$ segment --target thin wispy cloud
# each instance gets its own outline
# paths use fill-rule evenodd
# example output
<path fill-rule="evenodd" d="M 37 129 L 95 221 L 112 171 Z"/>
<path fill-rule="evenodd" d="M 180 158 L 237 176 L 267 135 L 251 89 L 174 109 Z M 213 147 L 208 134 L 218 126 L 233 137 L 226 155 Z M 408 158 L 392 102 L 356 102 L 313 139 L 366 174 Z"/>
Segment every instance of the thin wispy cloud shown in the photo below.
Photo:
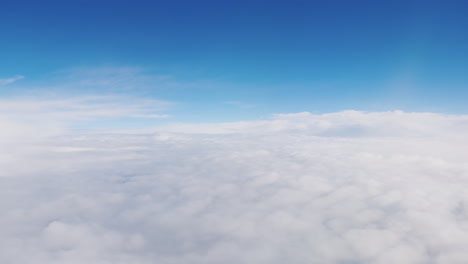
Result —
<path fill-rule="evenodd" d="M 25 77 L 21 75 L 19 75 L 9 78 L 4 79 L 0 79 L 0 86 L 3 85 L 7 85 L 15 82 L 25 78 Z"/>
<path fill-rule="evenodd" d="M 112 67 L 108 66 L 106 67 L 88 67 L 74 68 L 59 72 L 63 81 L 78 87 L 84 87 L 97 88 L 100 90 L 127 91 L 146 88 L 153 86 L 161 85 L 161 81 L 166 79 L 164 75 L 162 76 L 145 73 L 144 69 L 136 67 Z"/>
<path fill-rule="evenodd" d="M 168 114 L 161 114 L 157 112 L 166 110 L 172 104 L 170 102 L 152 99 L 134 98 L 112 95 L 114 96 L 91 96 L 69 97 L 60 97 L 52 98 L 48 97 L 38 98 L 11 98 L 7 100 L 0 100 L 0 114 L 4 116 L 15 117 L 19 119 L 54 120 L 60 122 L 74 122 L 80 120 L 94 120 L 102 118 L 116 118 L 123 117 L 146 118 L 167 118 Z"/>
<path fill-rule="evenodd" d="M 226 104 L 238 107 L 244 109 L 248 109 L 256 107 L 256 105 L 254 104 L 249 104 L 238 101 L 229 101 L 224 103 Z"/>
<path fill-rule="evenodd" d="M 152 85 L 158 86 L 157 80 L 162 79 L 155 75 L 145 75 L 140 68 L 120 67 L 101 67 L 99 68 L 76 68 L 69 70 L 57 71 L 46 79 L 39 79 L 20 88 L 23 88 L 15 93 L 14 91 L 7 97 L 0 98 L 0 118 L 21 126 L 37 126 L 42 123 L 62 128 L 66 128 L 79 122 L 84 127 L 105 120 L 112 120 L 116 121 L 119 119 L 127 121 L 131 119 L 165 119 L 172 116 L 167 112 L 173 107 L 174 103 L 166 100 L 160 100 L 153 97 L 144 96 L 144 93 L 129 93 L 127 89 L 147 88 Z M 4 84 L 11 83 L 22 78 L 22 75 L 13 78 L 2 80 Z"/>
<path fill-rule="evenodd" d="M 64 90 L 73 91 L 77 90 L 86 91 L 97 91 L 107 93 L 117 92 L 120 93 L 132 93 L 136 94 L 140 93 L 157 92 L 162 92 L 171 89 L 178 89 L 182 90 L 193 89 L 203 89 L 216 87 L 212 80 L 202 80 L 198 79 L 188 80 L 183 80 L 177 76 L 169 74 L 166 72 L 156 72 L 150 69 L 140 67 L 120 66 L 90 66 L 86 67 L 78 67 L 60 70 L 53 73 L 50 78 L 40 84 L 44 91 L 57 90 Z"/>

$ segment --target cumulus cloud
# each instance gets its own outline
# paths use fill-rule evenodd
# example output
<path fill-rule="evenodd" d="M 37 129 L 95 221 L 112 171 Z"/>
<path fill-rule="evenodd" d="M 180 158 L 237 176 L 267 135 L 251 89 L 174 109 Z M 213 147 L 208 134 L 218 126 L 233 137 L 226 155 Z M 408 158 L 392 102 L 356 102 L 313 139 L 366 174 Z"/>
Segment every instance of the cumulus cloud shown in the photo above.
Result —
<path fill-rule="evenodd" d="M 373 113 L 346 111 L 321 115 L 307 113 L 274 115 L 273 120 L 216 124 L 175 124 L 141 132 L 104 131 L 96 132 L 70 131 L 36 140 L 29 152 L 20 153 L 8 163 L 0 163 L 0 211 L 0 262 L 7 263 L 334 263 L 467 263 L 468 257 L 468 196 L 465 190 L 468 185 L 468 116 L 395 112 Z M 8 157 L 8 152 L 1 149 L 1 157 Z"/>
<path fill-rule="evenodd" d="M 24 79 L 24 76 L 18 75 L 10 78 L 3 79 L 0 79 L 0 86 L 3 85 L 7 85 L 15 82 L 19 80 Z"/>

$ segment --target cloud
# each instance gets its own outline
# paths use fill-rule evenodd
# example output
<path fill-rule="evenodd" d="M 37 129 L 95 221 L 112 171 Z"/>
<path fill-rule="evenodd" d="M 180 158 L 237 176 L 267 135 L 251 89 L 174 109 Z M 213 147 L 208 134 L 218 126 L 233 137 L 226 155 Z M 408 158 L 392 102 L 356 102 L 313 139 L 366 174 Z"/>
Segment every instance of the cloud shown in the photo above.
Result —
<path fill-rule="evenodd" d="M 249 122 L 237 122 L 213 124 L 171 124 L 163 127 L 164 130 L 169 130 L 175 132 L 206 133 L 216 134 L 231 133 L 244 133 L 261 134 L 273 131 L 287 133 L 306 133 L 310 135 L 330 137 L 419 137 L 443 135 L 462 136 L 453 134 L 468 129 L 468 116 L 460 115 L 446 115 L 430 113 L 405 113 L 401 111 L 377 112 L 372 112 L 354 111 L 351 110 L 334 113 L 316 115 L 308 112 L 289 114 L 276 114 L 272 115 L 272 120 Z"/>
<path fill-rule="evenodd" d="M 44 83 L 37 81 L 36 84 L 41 87 L 41 91 L 48 92 L 52 90 L 63 91 L 75 91 L 83 93 L 97 91 L 108 93 L 127 93 L 131 92 L 134 94 L 138 93 L 147 95 L 149 93 L 153 96 L 155 91 L 161 92 L 164 91 L 175 90 L 186 91 L 212 89 L 220 85 L 212 80 L 187 80 L 182 76 L 175 76 L 161 72 L 155 72 L 149 69 L 139 67 L 111 66 L 102 66 L 100 67 L 78 67 L 57 71 L 49 76 Z"/>
<path fill-rule="evenodd" d="M 468 183 L 468 116 L 425 113 L 343 111 L 336 113 L 317 115 L 307 113 L 274 115 L 271 120 L 215 124 L 177 124 L 155 128 L 150 131 L 64 131 L 59 134 L 41 137 L 7 162 L 0 162 L 0 209 L 0 262 L 7 263 L 257 263 L 462 263 L 468 262 L 468 197 L 466 190 Z M 10 157 L 10 150 L 0 148 L 0 161 Z M 73 111 L 96 111 L 92 106 L 76 106 Z M 44 111 L 41 105 L 32 105 L 33 109 Z M 24 131 L 26 138 L 35 131 Z M 56 109 L 62 104 L 54 103 Z"/>
<path fill-rule="evenodd" d="M 102 118 L 118 118 L 122 117 L 145 118 L 166 118 L 169 116 L 155 113 L 164 110 L 172 104 L 170 102 L 152 99 L 134 98 L 119 96 L 78 96 L 76 97 L 54 97 L 32 98 L 13 98 L 0 100 L 0 114 L 11 117 L 15 117 L 18 119 L 32 119 L 75 122 L 81 120 L 94 120 Z"/>
<path fill-rule="evenodd" d="M 228 101 L 230 102 L 225 102 L 225 104 L 236 106 L 240 108 L 247 109 L 256 107 L 256 105 L 252 104 L 247 104 L 237 101 Z"/>
<path fill-rule="evenodd" d="M 7 85 L 15 82 L 19 80 L 24 79 L 24 76 L 18 75 L 10 78 L 3 79 L 0 79 L 0 86 L 3 85 Z"/>
<path fill-rule="evenodd" d="M 170 79 L 170 76 L 164 75 L 152 75 L 145 72 L 144 69 L 136 67 L 88 67 L 74 68 L 58 72 L 62 85 L 92 89 L 108 90 L 115 91 L 125 91 L 159 86 L 165 82 L 163 81 Z"/>

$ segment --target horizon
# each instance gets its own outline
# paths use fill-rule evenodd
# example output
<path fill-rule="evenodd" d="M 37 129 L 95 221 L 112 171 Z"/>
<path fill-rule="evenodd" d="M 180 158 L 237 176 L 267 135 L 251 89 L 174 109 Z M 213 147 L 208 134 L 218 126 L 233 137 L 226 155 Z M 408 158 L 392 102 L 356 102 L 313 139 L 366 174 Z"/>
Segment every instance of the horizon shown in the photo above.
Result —
<path fill-rule="evenodd" d="M 118 96 L 144 100 L 149 99 L 168 102 L 172 105 L 159 111 L 153 111 L 154 115 L 166 116 L 165 120 L 120 120 L 121 128 L 171 122 L 219 122 L 266 119 L 272 114 L 301 112 L 328 113 L 346 110 L 373 111 L 377 112 L 399 110 L 407 112 L 432 112 L 454 114 L 466 114 L 468 109 L 463 99 L 467 96 L 465 70 L 468 66 L 466 50 L 468 39 L 464 33 L 468 20 L 465 15 L 468 5 L 465 1 L 342 1 L 331 3 L 327 1 L 295 1 L 286 3 L 282 1 L 204 1 L 195 2 L 185 1 L 111 1 L 75 1 L 67 3 L 49 1 L 39 4 L 34 1 L 6 1 L 0 19 L 0 27 L 7 41 L 0 43 L 0 97 L 7 98 L 35 97 L 39 100 L 67 100 L 78 97 L 99 96 Z"/>

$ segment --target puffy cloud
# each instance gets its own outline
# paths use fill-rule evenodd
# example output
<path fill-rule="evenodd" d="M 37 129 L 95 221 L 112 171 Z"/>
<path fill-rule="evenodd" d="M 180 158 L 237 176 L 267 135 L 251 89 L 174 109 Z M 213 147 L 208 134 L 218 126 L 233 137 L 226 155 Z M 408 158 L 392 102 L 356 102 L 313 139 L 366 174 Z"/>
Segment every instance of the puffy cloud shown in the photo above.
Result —
<path fill-rule="evenodd" d="M 468 116 L 394 112 L 372 113 L 347 111 L 321 115 L 306 113 L 274 116 L 273 120 L 217 124 L 184 124 L 165 126 L 146 131 L 68 132 L 36 140 L 31 151 L 19 153 L 10 163 L 1 163 L 0 199 L 0 263 L 341 263 L 466 263 L 468 259 L 468 195 L 465 190 L 468 185 Z"/>

